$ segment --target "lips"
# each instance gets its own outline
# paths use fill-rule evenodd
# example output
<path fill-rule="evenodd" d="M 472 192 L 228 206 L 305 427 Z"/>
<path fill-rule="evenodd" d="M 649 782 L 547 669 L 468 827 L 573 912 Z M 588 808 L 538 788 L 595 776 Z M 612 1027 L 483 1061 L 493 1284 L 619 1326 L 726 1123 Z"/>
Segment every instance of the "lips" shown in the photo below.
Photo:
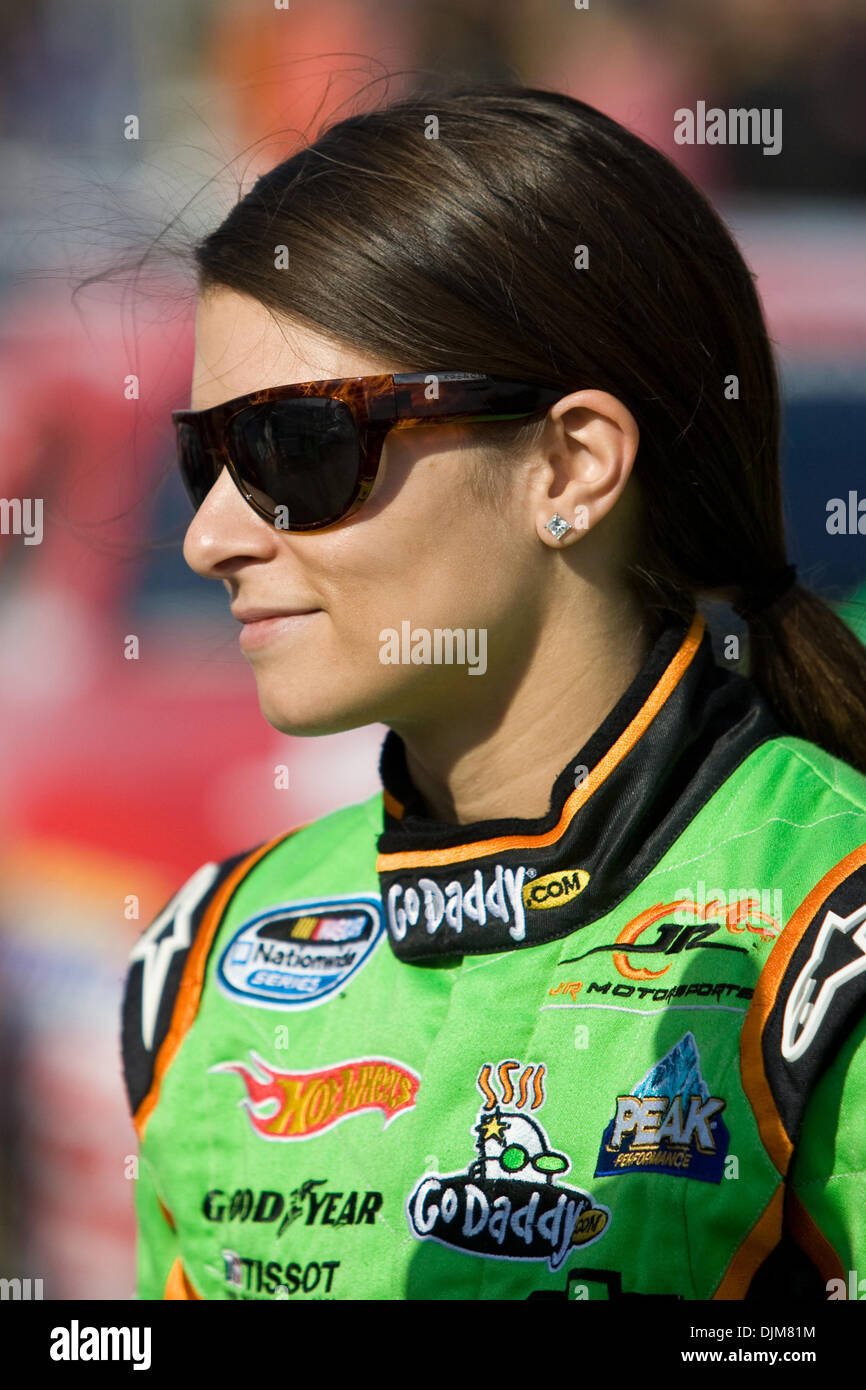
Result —
<path fill-rule="evenodd" d="M 270 619 L 301 616 L 321 610 L 314 607 L 305 607 L 300 606 L 281 610 L 263 607 L 259 608 L 232 609 L 233 616 L 243 624 L 247 624 Z"/>

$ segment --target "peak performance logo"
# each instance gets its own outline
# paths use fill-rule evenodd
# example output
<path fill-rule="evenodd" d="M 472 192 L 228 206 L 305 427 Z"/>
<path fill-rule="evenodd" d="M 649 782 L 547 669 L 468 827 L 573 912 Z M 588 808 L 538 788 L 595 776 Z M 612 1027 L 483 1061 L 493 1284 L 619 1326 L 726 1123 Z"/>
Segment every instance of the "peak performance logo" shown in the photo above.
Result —
<path fill-rule="evenodd" d="M 689 1031 L 642 1077 L 629 1094 L 616 1096 L 616 1110 L 603 1135 L 594 1176 L 614 1176 L 635 1172 L 662 1173 L 720 1183 L 730 1137 L 721 1115 L 727 1102 L 721 1097 L 711 1095 L 703 1078 L 696 1040 Z"/>

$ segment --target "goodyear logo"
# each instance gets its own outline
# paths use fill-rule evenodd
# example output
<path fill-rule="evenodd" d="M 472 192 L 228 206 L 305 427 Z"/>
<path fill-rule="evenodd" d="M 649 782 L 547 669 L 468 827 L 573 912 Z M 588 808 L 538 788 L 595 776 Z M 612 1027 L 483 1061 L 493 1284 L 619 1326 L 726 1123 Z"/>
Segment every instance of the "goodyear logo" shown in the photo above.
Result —
<path fill-rule="evenodd" d="M 523 885 L 522 894 L 525 907 L 535 909 L 548 909 L 566 904 L 581 893 L 590 880 L 590 873 L 583 869 L 550 872 Z"/>

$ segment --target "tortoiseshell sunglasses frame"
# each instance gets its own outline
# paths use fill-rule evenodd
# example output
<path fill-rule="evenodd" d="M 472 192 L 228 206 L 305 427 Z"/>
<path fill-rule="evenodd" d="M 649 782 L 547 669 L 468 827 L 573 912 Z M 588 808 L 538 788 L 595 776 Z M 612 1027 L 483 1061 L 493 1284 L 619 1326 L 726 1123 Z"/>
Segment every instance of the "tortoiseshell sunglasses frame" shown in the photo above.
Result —
<path fill-rule="evenodd" d="M 275 503 L 289 509 L 289 526 L 279 528 L 297 532 L 323 529 L 351 516 L 369 496 L 378 473 L 384 439 L 391 429 L 461 421 L 465 423 L 518 418 L 546 409 L 564 394 L 561 388 L 520 382 L 496 376 L 453 371 L 383 374 L 289 384 L 264 388 L 203 410 L 178 410 L 171 413 L 175 428 L 182 425 L 195 428 L 204 451 L 219 455 L 245 501 L 265 520 L 276 525 L 276 510 L 269 510 L 250 493 L 230 455 L 226 441 L 228 425 L 239 413 L 250 407 L 311 396 L 338 399 L 350 408 L 358 438 L 359 458 L 353 495 L 348 506 L 336 514 L 311 523 L 292 524 L 290 503 Z M 504 414 L 497 408 L 511 406 Z"/>

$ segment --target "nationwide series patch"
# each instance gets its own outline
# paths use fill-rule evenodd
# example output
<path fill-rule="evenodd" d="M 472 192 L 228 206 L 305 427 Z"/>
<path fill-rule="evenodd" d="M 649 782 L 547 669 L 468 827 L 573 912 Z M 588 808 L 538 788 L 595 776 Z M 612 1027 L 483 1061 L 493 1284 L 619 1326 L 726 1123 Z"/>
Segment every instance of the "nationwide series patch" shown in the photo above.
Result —
<path fill-rule="evenodd" d="M 475 1082 L 484 1099 L 471 1131 L 477 1156 L 463 1172 L 450 1174 L 428 1173 L 416 1184 L 407 1201 L 407 1219 L 414 1235 L 470 1254 L 510 1260 L 545 1260 L 551 1272 L 560 1268 L 573 1252 L 597 1241 L 610 1225 L 610 1210 L 595 1203 L 589 1193 L 557 1180 L 571 1165 L 567 1156 L 553 1149 L 543 1127 L 532 1113 L 544 1105 L 544 1064 L 523 1066 L 517 1060 L 504 1060 L 495 1069 L 501 1096 L 493 1088 L 493 1066 L 483 1065 Z"/>
<path fill-rule="evenodd" d="M 730 1136 L 721 1115 L 726 1103 L 721 1097 L 711 1096 L 701 1073 L 697 1044 L 689 1031 L 640 1080 L 630 1094 L 617 1096 L 616 1112 L 604 1132 L 594 1176 L 619 1176 L 630 1172 L 659 1173 L 720 1183 Z"/>
<path fill-rule="evenodd" d="M 233 1000 L 259 1007 L 279 1009 L 312 1007 L 335 993 L 363 966 L 385 934 L 379 898 L 361 895 L 353 897 L 300 902 L 274 908 L 249 920 L 237 930 L 222 953 L 217 968 L 218 987 Z"/>
<path fill-rule="evenodd" d="M 285 1071 L 274 1068 L 251 1050 L 252 1068 L 241 1061 L 226 1061 L 210 1068 L 210 1072 L 238 1074 L 243 1081 L 248 1095 L 238 1103 L 246 1110 L 255 1131 L 265 1139 L 283 1141 L 303 1140 L 318 1135 L 352 1115 L 371 1110 L 380 1110 L 386 1117 L 383 1129 L 400 1113 L 414 1106 L 421 1077 L 413 1069 L 390 1058 L 373 1057 L 347 1060 L 326 1068 L 307 1071 Z"/>

